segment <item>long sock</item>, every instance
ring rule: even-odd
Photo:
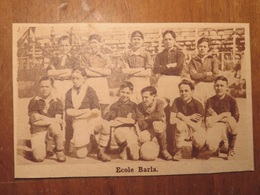
[[[232,150],[234,149],[237,136],[237,134],[233,134],[235,135],[228,133],[228,139],[229,145],[229,149],[233,149]]]

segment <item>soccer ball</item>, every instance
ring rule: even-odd
[[[152,141],[148,141],[150,142],[146,142],[141,146],[140,151],[140,157],[144,160],[148,161],[152,161],[156,159],[158,157],[159,153],[159,145],[156,143]]]

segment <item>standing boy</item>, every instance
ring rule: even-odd
[[[179,161],[182,157],[182,147],[184,144],[185,137],[191,138],[192,144],[192,157],[197,157],[199,150],[205,145],[206,139],[206,135],[205,126],[203,126],[203,120],[205,112],[203,106],[200,102],[193,98],[194,86],[192,82],[188,80],[183,80],[178,84],[179,89],[180,97],[176,98],[173,103],[171,107],[171,113],[170,124],[176,124],[175,134],[176,148],[176,152],[174,156],[173,155],[173,160]]]
[[[98,159],[105,162],[112,160],[109,156],[105,154],[105,147],[107,146],[109,139],[109,131],[105,131],[106,129],[102,127],[102,122],[100,114],[100,107],[97,95],[93,89],[87,85],[86,80],[87,74],[83,68],[77,68],[72,70],[71,78],[73,83],[73,87],[66,93],[65,105],[66,113],[66,149],[69,150],[71,146],[71,141],[74,145],[76,157],[81,158],[85,158],[88,153],[91,146],[90,140],[90,136],[96,133],[100,133],[99,140],[99,144]]]
[[[154,66],[154,72],[155,74],[159,74],[158,85],[158,97],[162,97],[167,99],[170,105],[171,105],[174,99],[178,96],[176,92],[178,91],[178,85],[181,81],[181,76],[183,68],[185,57],[184,53],[178,49],[175,45],[176,45],[176,35],[172,30],[168,30],[163,33],[163,43],[165,47],[165,49],[160,53],[156,55]]]
[[[130,42],[131,48],[124,54],[123,58],[125,66],[122,70],[123,73],[128,75],[128,81],[130,81],[134,86],[134,96],[133,100],[137,103],[140,103],[142,100],[142,96],[141,98],[140,92],[145,86],[149,86],[150,84],[150,79],[152,66],[153,62],[149,52],[142,48],[144,40],[144,36],[142,32],[138,31],[134,31],[131,35],[131,39]]]
[[[87,80],[88,85],[92,87],[95,90],[101,106],[101,110],[103,111],[103,107],[106,107],[110,102],[109,90],[107,78],[111,73],[111,61],[108,56],[104,54],[101,50],[102,43],[101,36],[97,34],[91,34],[88,40],[90,49],[90,53],[84,55],[83,58],[83,62],[82,66],[85,70],[87,74],[88,79]]]
[[[51,92],[52,92],[54,81],[52,78],[46,76],[41,78],[39,82],[40,89],[39,90],[39,96],[35,96],[32,100],[31,98],[28,108],[29,121],[31,134],[31,139],[32,151],[34,159],[38,162],[43,161],[46,156],[46,138],[53,137],[55,142],[55,151],[57,158],[58,162],[65,162],[66,158],[63,152],[62,120],[63,110],[63,106],[61,100],[54,97]]]
[[[59,38],[58,42],[60,54],[56,57],[51,58],[48,66],[47,71],[48,76],[53,77],[55,80],[55,84],[54,84],[57,91],[57,96],[62,98],[63,102],[65,97],[65,93],[71,88],[71,83],[70,79],[71,71],[74,68],[78,67],[80,64],[78,59],[71,54],[72,44],[71,38],[66,35],[64,35]]]
[[[109,126],[112,128],[113,134],[118,145],[121,151],[120,157],[125,160],[129,158],[132,160],[139,160],[139,150],[138,139],[135,126],[136,120],[136,104],[129,99],[132,94],[134,89],[133,84],[129,82],[124,82],[120,87],[119,92],[120,96],[118,101],[112,104],[108,113],[103,117],[109,122]]]
[[[197,43],[198,55],[191,60],[188,66],[191,78],[195,83],[196,88],[194,92],[194,97],[198,99],[203,105],[207,99],[215,94],[213,87],[213,82],[218,75],[219,73],[219,63],[217,59],[208,53],[209,52],[210,44],[210,40],[206,38],[200,38]]]
[[[230,159],[235,156],[235,149],[234,151],[238,129],[237,124],[239,120],[239,112],[237,104],[235,99],[227,94],[228,86],[228,82],[227,78],[223,76],[220,76],[215,79],[214,83],[214,87],[216,95],[208,99],[206,103],[206,114],[207,136],[207,141],[208,147],[211,152],[218,152],[219,145],[221,141],[225,141],[228,140],[228,154],[227,158]]]
[[[172,157],[167,150],[166,132],[166,119],[164,109],[164,102],[161,100],[156,98],[157,92],[156,88],[152,86],[149,86],[142,89],[141,92],[143,100],[137,107],[137,119],[139,127],[141,131],[139,137],[141,143],[144,143],[150,141],[155,137],[156,137],[160,147],[160,152],[163,159],[167,160],[171,160],[173,158]]]

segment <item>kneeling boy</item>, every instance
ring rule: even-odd
[[[53,89],[54,81],[52,78],[46,76],[41,78],[39,82],[40,88],[39,92],[39,96],[35,96],[32,100],[31,98],[28,108],[29,122],[30,123],[31,139],[32,151],[34,159],[38,162],[43,161],[46,156],[46,138],[50,137],[54,137],[55,145],[55,151],[57,158],[58,162],[65,162],[66,158],[63,152],[63,143],[62,128],[62,124],[63,106],[61,100],[53,97],[51,93]]]
[[[208,147],[211,152],[218,152],[219,146],[221,141],[228,141],[228,154],[227,158],[230,159],[234,157],[235,153],[234,149],[237,135],[238,131],[237,124],[239,120],[239,112],[236,100],[232,97],[226,94],[228,87],[228,82],[227,78],[223,76],[220,76],[215,79],[214,83],[214,87],[216,95],[208,99],[206,103],[206,114],[207,136],[207,141]]]
[[[205,127],[202,122],[204,115],[204,109],[202,104],[197,100],[193,98],[194,85],[191,81],[187,80],[183,80],[178,84],[179,89],[180,97],[176,98],[173,103],[171,107],[171,111],[170,124],[176,124],[175,135],[176,148],[176,152],[174,156],[173,155],[173,160],[179,161],[182,157],[182,147],[184,143],[185,137],[191,138],[192,144],[192,157],[197,157],[199,151],[205,144],[206,140],[206,136]]]
[[[156,88],[152,86],[144,87],[141,91],[143,101],[137,106],[137,118],[140,130],[141,130],[139,138],[141,143],[146,143],[144,142],[151,141],[155,136],[160,146],[160,152],[163,159],[167,160],[171,160],[173,158],[172,157],[167,150],[166,131],[166,119],[164,109],[164,102],[161,100],[156,98],[157,92]]]
[[[120,94],[119,100],[111,105],[109,112],[105,114],[104,118],[109,122],[109,127],[113,128],[113,134],[115,138],[116,142],[119,146],[121,151],[120,155],[122,159],[128,159],[128,156],[132,160],[139,160],[139,152],[138,137],[136,131],[135,125],[136,121],[136,104],[130,100],[130,96],[132,95],[133,91],[133,84],[130,82],[126,82],[121,85],[119,90]]]

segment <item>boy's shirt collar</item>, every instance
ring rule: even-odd
[[[135,56],[133,55],[138,56],[145,56],[144,51],[141,46],[140,48],[135,51],[133,49],[129,50],[129,56]]]
[[[170,51],[175,52],[176,52],[177,48],[178,47],[174,46],[173,47],[169,49],[167,48],[166,48],[162,51],[167,52],[172,52]]]
[[[100,50],[95,53],[91,53],[88,55],[93,56],[98,56],[104,59],[105,59],[105,56]]]
[[[70,52],[69,52],[65,54],[59,54],[59,58],[63,58],[64,56],[69,57],[71,57],[72,56]]]
[[[48,98],[44,99],[41,97],[37,95],[36,95],[34,99],[39,101],[40,100],[45,101],[43,102],[50,103],[52,101],[57,101],[57,97],[56,97],[52,94],[50,94],[50,96]]]
[[[199,61],[204,62],[206,58],[213,58],[213,56],[209,54],[205,54],[202,58],[200,57],[198,56],[200,55],[195,56],[195,58],[194,59]]]
[[[155,97],[154,101],[148,106],[145,106],[144,102],[143,101],[143,106],[146,111],[146,112],[150,113],[154,111],[156,107],[157,100]]]
[[[118,103],[121,105],[125,105],[131,103],[131,100],[129,99],[126,101],[122,101],[119,97]]]

